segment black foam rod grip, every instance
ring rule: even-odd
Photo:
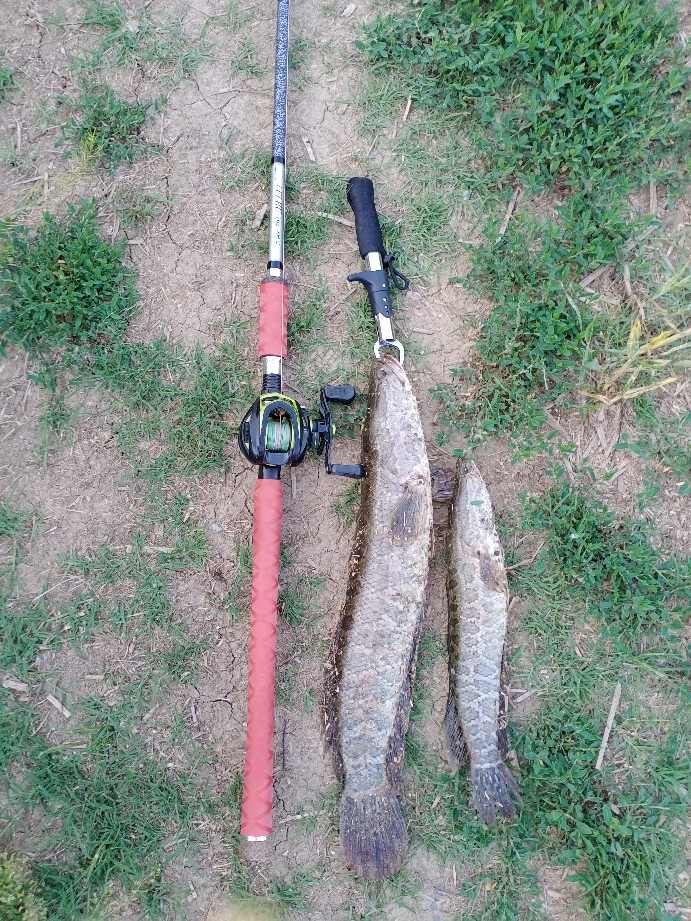
[[[364,177],[354,177],[349,180],[347,186],[347,198],[355,216],[356,233],[360,255],[363,259],[369,253],[377,252],[383,256],[385,252],[380,225],[374,202],[374,188],[371,179]]]

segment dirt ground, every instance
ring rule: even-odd
[[[241,146],[269,148],[272,116],[273,4],[255,4],[251,29],[266,75],[246,78],[230,72],[239,39],[214,23],[222,0],[197,0],[193,3],[152,0],[145,6],[158,15],[182,10],[191,35],[206,24],[214,55],[193,77],[167,89],[154,69],[106,73],[110,83],[126,99],[149,101],[166,91],[169,105],[147,132],[164,154],[142,160],[110,177],[102,173],[82,173],[53,146],[57,131],[39,117],[49,98],[76,88],[65,60],[92,40],[87,30],[50,25],[59,5],[45,0],[4,0],[1,30],[4,46],[20,64],[23,87],[0,112],[1,141],[15,144],[19,124],[24,147],[39,152],[34,175],[49,174],[42,199],[21,218],[35,222],[42,209],[64,212],[66,201],[111,195],[117,183],[137,183],[171,196],[171,208],[128,247],[127,258],[137,271],[142,308],[127,337],[147,342],[162,334],[186,346],[213,343],[212,323],[229,317],[250,319],[250,350],[255,349],[259,284],[265,272],[265,257],[255,253],[240,262],[227,249],[233,217],[245,206],[257,211],[265,204],[263,186],[226,192],[216,176],[222,137],[234,130]],[[119,417],[102,395],[83,395],[72,442],[51,456],[46,468],[38,458],[37,421],[45,405],[46,393],[28,379],[33,367],[22,351],[12,348],[0,363],[0,494],[21,506],[40,509],[44,520],[26,553],[19,574],[32,598],[49,589],[55,599],[67,598],[79,585],[60,574],[59,559],[72,550],[83,552],[104,542],[121,546],[140,516],[144,497],[113,437]],[[192,495],[192,516],[204,530],[213,553],[205,573],[185,572],[175,578],[173,605],[195,634],[217,637],[193,685],[178,685],[160,697],[154,717],[141,730],[152,737],[157,724],[180,712],[197,744],[213,756],[212,772],[219,790],[243,767],[249,621],[246,612],[234,625],[209,600],[237,570],[236,540],[249,540],[255,473],[229,444],[232,466],[227,474],[168,484]],[[290,91],[288,158],[293,167],[310,163],[303,137],[308,137],[318,165],[343,176],[360,175],[381,164],[387,140],[359,133],[355,101],[362,72],[352,45],[358,26],[373,16],[372,3],[360,0],[351,16],[313,0],[294,0],[291,26],[311,41],[307,85]],[[337,836],[321,822],[306,836],[295,817],[312,810],[319,795],[334,789],[335,777],[323,747],[319,706],[276,707],[274,828],[269,873],[281,875],[320,863],[326,868],[319,885],[311,890],[309,917],[318,921],[363,915],[363,897],[346,872]],[[425,361],[408,365],[433,457],[451,467],[453,445],[436,447],[437,407],[428,390],[467,358],[472,344],[471,327],[462,322],[488,308],[447,278],[464,275],[468,267],[461,249],[456,260],[444,266],[427,285],[414,284],[396,321],[419,346]],[[318,640],[331,641],[345,594],[351,535],[328,510],[345,486],[311,459],[284,481],[284,537],[291,550],[295,572],[326,576],[319,598]],[[637,458],[612,450],[624,431],[635,435],[628,415],[615,406],[588,419],[553,420],[578,446],[577,461],[588,456],[597,474],[616,471],[606,487],[608,502],[623,511],[631,511],[643,470]],[[103,674],[117,660],[125,671],[137,670],[137,648],[102,635],[77,653],[68,649],[41,662],[50,677],[31,699],[45,710],[46,729],[61,727],[61,717],[42,701],[52,688],[68,701],[108,689],[86,676]],[[176,881],[191,887],[184,917],[214,921],[251,916],[224,895],[230,864],[219,829],[207,826],[200,856],[175,865]],[[294,297],[302,295],[319,275],[328,280],[333,304],[327,319],[346,336],[343,301],[350,288],[345,276],[361,267],[353,229],[337,224],[315,267],[294,261],[288,271]],[[406,868],[423,884],[414,910],[391,903],[382,912],[387,919],[418,918],[431,921],[461,917],[463,868],[442,867],[422,851],[410,855]],[[505,443],[491,440],[475,455],[499,513],[542,484],[542,463],[525,461],[513,467]],[[564,880],[564,870],[546,867],[539,870],[546,916],[557,921],[586,917],[574,906],[574,886]],[[657,523],[663,535],[688,552],[689,503],[670,490],[660,505]],[[437,552],[432,568],[427,627],[442,635],[446,630],[445,575]],[[0,214],[11,215],[27,190],[24,177],[4,163],[0,165]],[[433,716],[424,733],[441,752],[440,726],[446,693],[446,664],[439,661],[433,670]],[[300,664],[299,684],[319,697],[323,660],[313,655]],[[292,630],[279,628],[279,672],[296,657]],[[359,442],[344,440],[337,445],[338,459],[350,463],[359,456]],[[392,200],[401,177],[377,184],[377,199]],[[667,397],[691,410],[691,395],[684,385]],[[441,546],[446,512],[435,512],[435,543]],[[61,6],[66,22],[79,22],[81,6]],[[681,201],[669,220],[689,223]],[[117,239],[121,231],[113,224],[103,229]],[[134,910],[125,909],[113,917],[134,918]],[[521,704],[508,718],[521,721]],[[175,751],[161,754],[176,763]]]

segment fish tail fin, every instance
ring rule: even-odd
[[[512,794],[520,805],[522,802],[519,789],[510,771],[502,762],[492,766],[479,768],[471,766],[471,781],[473,793],[473,803],[481,819],[489,825],[494,825],[497,811],[503,818],[511,819],[515,814],[515,808],[511,798]]]
[[[354,795],[344,792],[341,803],[340,824],[340,836],[348,865],[359,875],[369,880],[376,881],[392,876],[400,869],[408,849],[408,836],[400,805],[394,792],[386,785],[369,794]]]
[[[454,691],[450,689],[447,701],[446,713],[442,725],[449,758],[453,768],[457,769],[468,760],[468,749],[458,715]]]

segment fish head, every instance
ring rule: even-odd
[[[391,478],[402,486],[417,477],[424,479],[429,490],[429,470],[421,422],[413,389],[403,368],[397,359],[389,355],[384,355],[374,362],[371,371],[370,399],[364,446],[367,465],[380,463]]]
[[[485,533],[492,535],[496,534],[491,496],[480,471],[472,459],[461,459],[458,464],[456,493],[454,503],[464,522],[463,529],[478,535]]]
[[[388,354],[384,354],[376,361],[373,369],[377,388],[381,390],[402,390],[405,392],[411,392],[411,386],[403,367],[397,359],[393,356]]]
[[[462,458],[458,461],[457,470],[458,476],[468,480],[473,480],[479,483],[483,482],[479,469],[472,458]]]

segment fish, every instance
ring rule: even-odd
[[[489,825],[495,824],[497,813],[508,820],[516,814],[512,798],[520,803],[520,790],[504,761],[509,747],[506,725],[506,694],[502,692],[503,657],[508,613],[508,582],[503,551],[497,532],[489,492],[475,463],[471,460],[461,460],[458,465],[448,536],[447,592],[449,609],[449,692],[443,725],[450,762],[455,769],[469,759],[473,805],[481,819]]]
[[[327,744],[331,749],[335,773],[341,785],[340,840],[348,864],[359,876],[375,881],[392,876],[401,866],[408,850],[408,834],[398,797],[402,790],[404,743],[410,715],[417,649],[424,616],[432,526],[432,500],[430,471],[417,403],[405,371],[396,359],[387,354],[373,364],[368,405],[363,430],[363,461],[366,469],[354,543],[349,563],[349,582],[345,601],[325,676],[323,700]]]

